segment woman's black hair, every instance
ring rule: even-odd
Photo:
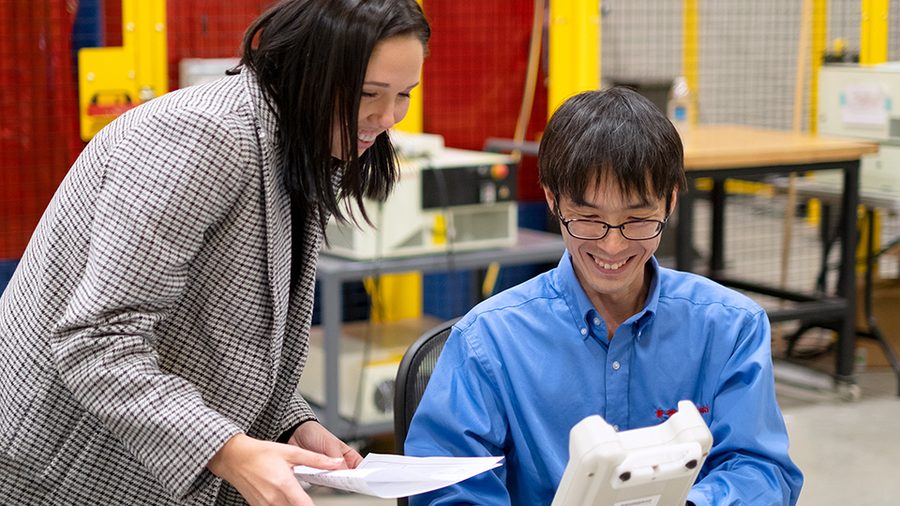
[[[354,202],[368,223],[362,198],[385,199],[399,176],[396,160],[387,132],[380,134],[373,145],[362,156],[358,156],[356,131],[361,93],[369,59],[377,43],[394,36],[412,36],[418,38],[426,49],[431,32],[420,6],[413,0],[284,0],[263,14],[247,29],[243,42],[242,64],[254,72],[277,118],[286,186],[291,195],[317,209],[320,223],[324,231],[326,217],[331,214],[340,221],[355,220],[350,203]],[[336,116],[341,126],[341,145],[347,159],[341,162],[332,157],[332,123]],[[337,171],[342,173],[337,194],[332,189]]]
[[[562,195],[569,198],[579,205],[585,205],[584,197],[589,185],[598,185],[605,181],[615,182],[624,195],[636,195],[645,203],[652,203],[654,199],[666,199],[667,205],[674,190],[687,190],[683,164],[683,147],[680,136],[672,124],[652,102],[630,89],[615,87],[604,91],[586,91],[565,101],[552,116],[544,132],[539,149],[538,162],[539,182],[559,200]]]

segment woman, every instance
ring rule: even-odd
[[[295,388],[307,354],[317,257],[327,218],[356,219],[342,203],[387,196],[398,174],[386,130],[405,116],[410,92],[417,84],[430,29],[415,0],[285,0],[260,17],[246,32],[241,66],[222,80],[170,93],[128,112],[99,133],[79,157],[51,201],[0,303],[0,504],[210,504],[312,504],[291,473],[298,464],[331,469],[356,466],[362,457],[322,427]]]

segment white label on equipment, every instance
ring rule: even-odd
[[[856,83],[846,86],[841,90],[840,103],[841,119],[844,124],[857,126],[884,127],[888,124],[890,106],[888,98],[884,88],[879,83]]]
[[[645,497],[643,498],[631,499],[615,503],[613,506],[657,506],[658,502],[660,498],[660,494],[655,496]]]

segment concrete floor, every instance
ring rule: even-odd
[[[890,385],[885,394],[865,397],[859,402],[832,401],[784,408],[785,419],[791,438],[791,454],[807,478],[798,503],[804,505],[896,505],[900,496],[900,482],[897,478],[897,471],[900,466],[900,436],[897,421],[900,417],[900,398],[895,397],[896,383],[892,373],[886,373],[883,380]]]

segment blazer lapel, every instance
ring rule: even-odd
[[[256,83],[253,73],[245,67],[241,73],[245,80],[258,121],[257,127],[262,155],[262,176],[263,180],[267,234],[268,271],[273,300],[273,345],[271,350],[276,372],[285,332],[288,310],[291,261],[291,228],[290,199],[281,179],[281,156],[276,135],[277,129],[274,115],[263,97],[262,91]]]

